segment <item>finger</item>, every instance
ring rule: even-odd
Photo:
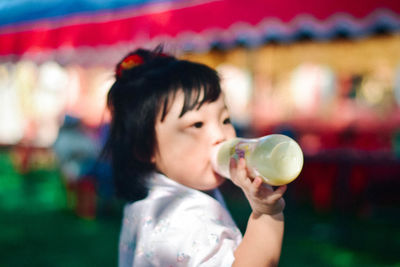
[[[266,183],[263,183],[262,186],[264,188],[271,192],[274,191],[273,187],[270,185]]]
[[[258,190],[261,186],[263,184],[263,180],[261,178],[257,176],[257,178],[256,176],[252,183],[254,188]]]
[[[251,184],[251,190],[254,195],[259,197],[260,196],[264,194],[263,190],[264,184],[262,179],[258,176],[254,178]]]
[[[274,192],[280,193],[282,195],[286,192],[287,188],[287,185],[281,185],[283,186],[279,186]]]
[[[231,158],[230,161],[230,173],[232,180],[234,180],[242,185],[245,183],[247,176],[246,177],[245,160],[240,158],[238,162],[235,158]]]
[[[232,157],[231,159],[230,157],[229,167],[229,171],[232,182],[234,182],[234,184],[239,185],[237,179],[237,163],[236,159]]]
[[[281,198],[282,198],[283,195],[287,189],[287,185],[284,185],[279,187],[267,198],[271,201],[274,202]]]
[[[231,157],[230,159],[229,166],[230,170],[238,168],[237,167],[237,162],[235,158]]]
[[[251,181],[247,175],[246,162],[244,158],[240,158],[238,163],[237,172],[239,178],[244,186],[249,187],[251,186]]]

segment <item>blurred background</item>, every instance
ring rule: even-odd
[[[0,266],[117,266],[117,249],[122,203],[115,198],[109,163],[96,159],[107,135],[109,117],[105,107],[105,96],[113,81],[114,66],[127,52],[138,47],[153,48],[162,43],[166,51],[180,57],[204,63],[219,70],[238,136],[255,137],[280,132],[294,138],[303,149],[305,160],[301,176],[289,185],[286,195],[286,229],[280,266],[400,266],[400,2],[388,0],[343,1],[289,0],[273,1],[251,0],[72,0],[0,1]],[[227,181],[222,187],[228,206],[240,229],[244,231],[250,209],[240,191]]]

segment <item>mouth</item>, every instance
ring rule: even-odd
[[[222,177],[218,172],[216,172],[212,166],[212,164],[210,161],[209,166],[210,168],[212,173],[216,180],[221,181],[225,180],[226,179],[223,175]]]

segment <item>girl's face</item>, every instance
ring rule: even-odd
[[[184,99],[183,91],[179,91],[173,100],[163,121],[160,120],[161,115],[158,116],[155,126],[156,136],[156,144],[155,154],[152,158],[152,162],[156,165],[156,169],[171,179],[186,186],[199,190],[209,190],[218,187],[225,179],[213,171],[210,159],[211,150],[216,145],[226,140],[236,136],[234,129],[230,121],[228,111],[225,105],[222,93],[217,101],[210,103],[204,103],[199,110],[194,109],[185,113],[182,117],[179,118],[183,105]]]

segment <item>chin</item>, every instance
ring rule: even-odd
[[[215,179],[217,185],[215,186],[218,187],[223,184],[226,180],[226,178],[220,175],[214,171],[213,172]]]
[[[201,185],[198,185],[197,188],[198,190],[205,191],[213,190],[217,188],[221,185],[223,184],[226,179],[219,175],[215,175],[217,176],[211,177],[206,182]]]

